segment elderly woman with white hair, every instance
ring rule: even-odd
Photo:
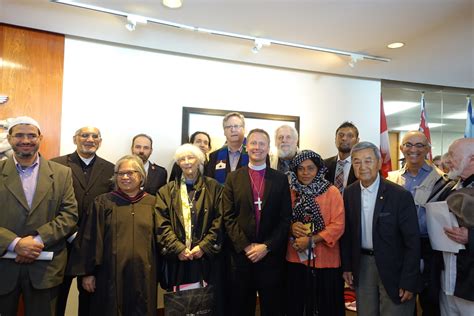
[[[70,268],[72,274],[82,276],[82,285],[84,289],[92,294],[91,315],[156,315],[157,303],[157,266],[158,254],[156,242],[157,224],[157,218],[155,208],[155,197],[148,194],[142,189],[146,176],[142,161],[138,156],[128,155],[118,160],[114,169],[115,191],[97,196],[89,209],[84,216],[77,240],[73,249]]]
[[[222,242],[222,215],[220,207],[222,188],[218,182],[211,178],[203,176],[203,167],[205,160],[205,156],[199,148],[190,144],[185,144],[176,149],[175,160],[182,171],[182,175],[161,188],[158,192],[156,205],[158,216],[158,241],[161,254],[165,263],[165,269],[161,286],[167,290],[178,284],[186,284],[198,282],[203,278],[207,283],[213,283],[211,269],[213,265],[215,255],[220,251]],[[178,266],[180,271],[180,276],[178,281]]]

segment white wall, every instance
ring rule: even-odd
[[[61,155],[76,150],[71,138],[77,128],[87,125],[94,125],[101,129],[103,140],[99,155],[113,162],[129,151],[131,138],[136,134],[144,132],[154,137],[154,150],[152,160],[168,168],[175,149],[180,145],[182,106],[221,109],[300,116],[301,147],[315,150],[323,156],[335,155],[334,134],[337,125],[346,120],[351,120],[360,128],[361,139],[379,143],[379,115],[380,81],[296,71],[181,56],[66,37],[65,54],[61,145]]]

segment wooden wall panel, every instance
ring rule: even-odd
[[[64,52],[64,35],[18,27],[4,24],[0,24],[0,81],[0,94],[7,94],[10,100],[5,104],[0,106],[0,119],[25,115],[35,118],[40,124],[44,137],[40,149],[43,156],[49,159],[59,155],[60,141],[63,74]]]
[[[400,165],[399,161],[400,157],[399,144],[399,132],[389,132],[389,136],[390,150],[391,160],[392,170],[398,170]]]

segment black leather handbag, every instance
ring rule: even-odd
[[[209,285],[204,286],[202,267],[201,270],[201,276],[199,284],[199,288],[183,290],[180,289],[180,284],[179,280],[181,280],[180,273],[183,265],[179,265],[178,270],[178,283],[176,287],[176,291],[167,293],[164,294],[164,315],[167,316],[200,315],[208,316],[213,314],[214,300],[214,293],[213,286],[208,284]]]

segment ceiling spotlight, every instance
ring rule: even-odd
[[[255,38],[254,43],[254,47],[253,45],[252,51],[254,54],[258,53],[263,46],[269,46],[271,45],[271,41],[269,40],[259,38]]]
[[[134,31],[136,28],[137,23],[146,24],[147,24],[147,19],[141,16],[135,15],[128,15],[127,18],[127,22],[125,26],[127,30],[132,31]]]
[[[351,54],[351,59],[348,64],[351,68],[354,68],[357,62],[364,59],[364,56],[357,54]]]
[[[180,8],[182,5],[183,0],[162,0],[162,4],[167,7],[173,9]]]
[[[401,42],[393,42],[395,43],[388,44],[387,47],[393,49],[400,48],[404,46],[405,44]]]

